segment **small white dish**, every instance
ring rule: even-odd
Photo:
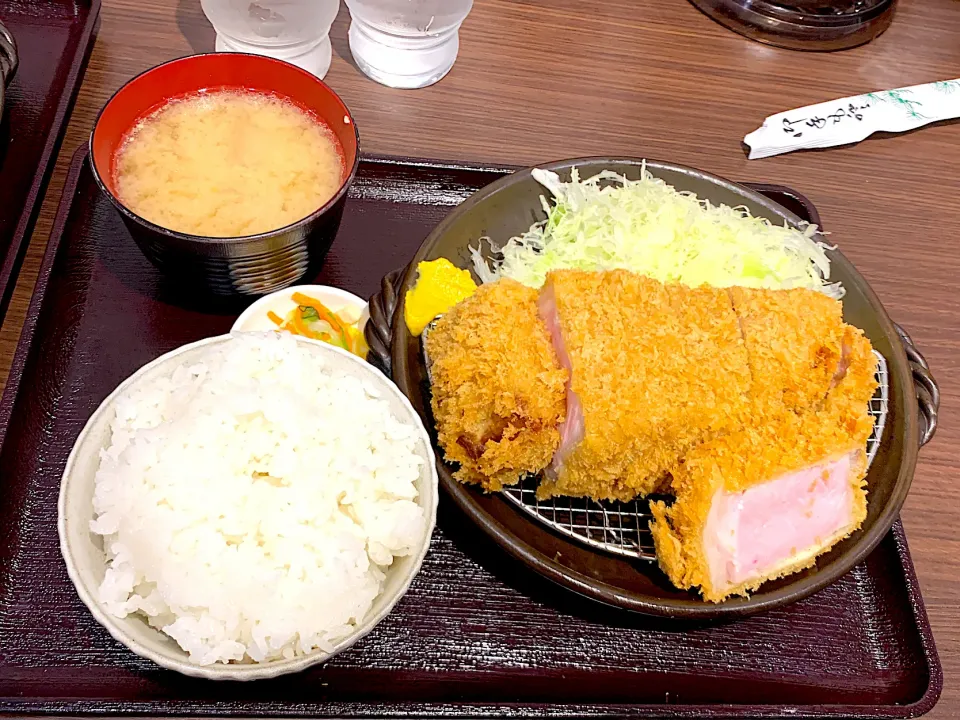
[[[106,560],[101,537],[90,532],[93,509],[94,480],[100,461],[100,453],[108,444],[118,398],[135,383],[148,382],[169,372],[171,366],[199,358],[212,346],[232,341],[231,335],[222,335],[183,346],[147,364],[119,385],[91,416],[71,451],[61,481],[58,508],[58,528],[61,550],[70,577],[80,598],[100,624],[118,641],[140,656],[188,676],[219,680],[246,680],[265,679],[296,672],[328,660],[366,635],[387,615],[406,592],[420,568],[430,543],[436,520],[438,496],[438,476],[430,439],[418,415],[402,392],[385,376],[361,358],[331,345],[297,337],[303,343],[322,355],[327,367],[358,377],[373,384],[388,402],[394,416],[418,429],[417,453],[425,460],[417,484],[419,505],[425,510],[426,526],[420,543],[410,555],[396,558],[387,571],[384,586],[367,615],[359,622],[353,634],[338,642],[331,652],[318,651],[288,660],[278,660],[255,664],[217,664],[204,666],[193,663],[173,639],[153,628],[139,614],[120,619],[106,612],[98,600],[98,590],[106,572]]]
[[[337,313],[344,308],[351,308],[359,319],[357,325],[361,333],[369,317],[368,303],[352,293],[335,287],[320,285],[298,285],[274,292],[259,299],[252,304],[241,314],[232,327],[232,332],[263,331],[278,330],[277,326],[266,314],[271,311],[283,318],[298,305],[292,298],[293,294],[298,292],[317,299],[333,312]]]

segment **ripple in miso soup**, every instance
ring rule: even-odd
[[[164,228],[190,234],[214,237],[235,237],[276,230],[310,215],[336,194],[345,176],[342,150],[335,136],[322,122],[287,100],[256,92],[224,90],[193,95],[170,102],[135,126],[120,148],[115,160],[115,182],[120,200],[136,214]]]

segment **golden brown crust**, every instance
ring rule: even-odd
[[[424,341],[431,361],[432,407],[440,443],[448,460],[461,464],[455,475],[460,481],[479,484],[487,491],[501,490],[504,485],[514,484],[525,474],[538,472],[548,464],[560,442],[557,427],[564,417],[566,372],[559,364],[537,310],[537,291],[507,279],[481,286],[476,293],[439,319]]]
[[[628,500],[658,490],[679,458],[689,448],[716,433],[726,431],[746,410],[749,378],[746,353],[726,290],[669,285],[627,271],[589,272],[566,270],[549,273],[547,283],[553,285],[561,330],[572,365],[572,388],[583,406],[586,435],[565,462],[556,479],[542,482],[537,495],[589,496],[596,499]]]
[[[561,271],[551,274],[561,328],[574,370],[572,386],[583,404],[586,434],[555,479],[541,482],[539,496],[568,495],[625,501],[663,488],[672,476],[678,500],[672,507],[656,504],[652,526],[663,570],[681,587],[701,586],[707,576],[698,538],[718,486],[732,493],[827,457],[839,447],[862,447],[871,427],[866,407],[875,387],[872,349],[861,331],[843,324],[838,302],[811,291],[724,290],[668,285],[623,271],[596,273]],[[432,361],[433,404],[440,444],[449,460],[460,463],[457,478],[495,491],[547,466],[559,444],[558,424],[563,420],[566,371],[560,368],[537,307],[537,292],[505,279],[484,287],[441,319],[425,341]],[[703,591],[710,600],[752,589],[762,578],[746,587]],[[814,562],[811,555],[779,570],[783,574]],[[833,429],[807,427],[811,412]],[[865,511],[865,496],[858,490],[858,523]]]
[[[705,599],[716,602],[735,594],[744,595],[769,580],[795,572],[813,564],[818,556],[861,526],[866,514],[865,445],[872,429],[872,420],[864,405],[859,413],[851,412],[852,405],[831,406],[801,414],[781,413],[774,421],[714,439],[689,452],[675,474],[673,488],[677,498],[671,507],[656,502],[652,507],[654,519],[651,528],[660,566],[675,585],[682,588],[699,587]],[[854,504],[851,523],[810,553],[783,564],[772,572],[735,587],[713,588],[702,541],[710,509],[718,491],[736,493],[791,472],[832,460],[848,453],[856,453],[857,459],[848,476],[853,490]]]
[[[740,325],[748,356],[749,367],[753,381],[751,391],[752,421],[757,422],[768,416],[774,418],[783,411],[802,412],[819,406],[825,398],[840,364],[845,327],[842,318],[842,306],[838,301],[818,292],[806,289],[773,290],[732,287],[729,292]]]
[[[651,527],[661,567],[679,588],[699,587],[706,600],[717,602],[734,594],[747,594],[767,580],[799,571],[860,526],[866,514],[864,446],[873,426],[867,408],[876,386],[875,361],[870,344],[861,331],[843,323],[840,303],[813,291],[724,290],[668,285],[624,271],[597,273],[558,270],[547,277],[555,292],[560,327],[573,368],[572,387],[584,407],[585,437],[566,460],[558,478],[541,482],[538,494],[626,500],[661,489],[671,477],[675,504],[653,503]],[[460,463],[457,478],[495,491],[547,466],[559,445],[558,427],[564,416],[566,370],[561,369],[537,307],[537,292],[508,279],[484,286],[441,319],[425,341],[432,361],[433,407],[440,444],[449,460]],[[791,472],[833,459],[848,452],[858,457],[850,476],[854,500],[853,521],[820,547],[788,559],[773,571],[736,587],[713,588],[701,541],[707,516],[718,491],[736,493]]]
[[[753,422],[745,421],[742,430],[701,445],[688,453],[675,473],[672,488],[678,498],[670,508],[663,502],[653,504],[651,528],[661,568],[679,588],[699,587],[705,599],[718,602],[733,595],[746,595],[767,581],[813,566],[817,557],[860,527],[866,516],[866,443],[874,424],[867,407],[876,389],[876,358],[862,331],[841,322],[839,303],[809,291],[791,291],[778,298],[777,291],[747,291],[733,287],[730,294],[741,318],[751,362]],[[703,528],[718,489],[734,494],[789,472],[827,461],[849,452],[855,452],[857,460],[850,474],[854,504],[851,524],[813,551],[786,563],[766,575],[734,587],[712,588],[709,570],[702,546]]]
[[[842,345],[842,362],[844,369],[830,386],[822,407],[836,411],[842,422],[855,423],[863,421],[863,415],[878,386],[876,377],[877,363],[871,343],[860,329],[845,324]]]

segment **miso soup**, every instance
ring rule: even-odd
[[[134,213],[164,228],[189,234],[213,237],[236,237],[276,230],[314,213],[337,193],[345,177],[343,152],[336,137],[324,123],[288,100],[251,91],[224,90],[200,93],[171,101],[138,123],[128,134],[115,157],[114,176],[119,199]]]

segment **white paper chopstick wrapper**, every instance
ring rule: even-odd
[[[960,79],[956,79],[848,97],[779,113],[766,118],[762,126],[745,137],[743,142],[750,147],[749,159],[759,159],[802,149],[830,147],[858,142],[879,131],[904,132],[933,122],[960,117]]]

